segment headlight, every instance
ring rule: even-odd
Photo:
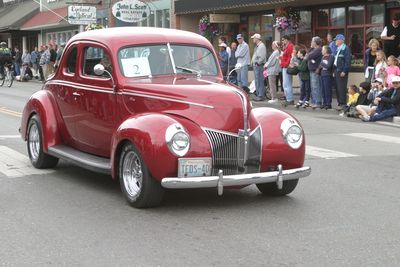
[[[298,149],[301,145],[303,140],[303,135],[301,127],[298,124],[293,118],[287,118],[281,122],[281,130],[283,138],[288,145],[292,148],[294,149]]]
[[[178,156],[183,156],[188,152],[190,145],[190,137],[185,131],[182,125],[176,123],[171,125],[167,128],[165,136],[166,140],[166,142],[171,152]]]

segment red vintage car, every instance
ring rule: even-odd
[[[125,27],[89,31],[74,36],[65,47],[59,66],[53,76],[49,77],[42,89],[32,95],[24,109],[20,130],[23,139],[27,141],[28,153],[34,168],[52,168],[61,158],[93,171],[109,174],[115,179],[119,179],[123,193],[130,205],[140,208],[160,205],[165,189],[200,188],[215,187],[221,196],[225,187],[241,188],[254,183],[264,195],[286,195],[294,190],[300,178],[308,176],[312,170],[304,165],[305,143],[304,133],[298,121],[287,113],[271,108],[252,108],[249,98],[243,90],[224,81],[213,47],[205,38],[194,33],[170,29]]]

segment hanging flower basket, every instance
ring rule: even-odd
[[[199,33],[206,38],[211,42],[212,42],[213,37],[216,36],[220,35],[218,25],[211,23],[208,15],[205,15],[200,19],[198,27],[199,29]]]
[[[298,29],[299,25],[301,19],[299,11],[295,10],[291,8],[278,8],[276,12],[277,18],[276,16],[274,27],[276,27],[279,32],[285,31],[288,30],[292,30],[296,31]]]

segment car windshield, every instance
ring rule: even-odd
[[[218,70],[214,56],[212,52],[206,48],[197,46],[179,45],[145,45],[143,46],[139,46],[124,48],[119,51],[119,59],[123,75],[126,77],[131,77],[152,76],[174,74],[193,74],[198,76],[207,75],[214,76],[218,74]]]

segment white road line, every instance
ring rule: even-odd
[[[0,135],[0,139],[20,139],[21,137],[21,135]]]
[[[322,158],[327,159],[345,158],[350,157],[358,157],[359,155],[352,154],[336,151],[322,148],[313,146],[306,145],[306,155]]]
[[[48,174],[54,172],[54,170],[43,170],[37,169],[32,166],[28,157],[16,151],[5,146],[0,146],[0,172],[6,176],[10,178],[25,177],[23,176]]]
[[[350,136],[360,138],[362,138],[377,141],[385,142],[393,144],[400,144],[400,137],[394,137],[385,135],[366,133],[348,133],[350,134],[345,134],[343,135]]]

